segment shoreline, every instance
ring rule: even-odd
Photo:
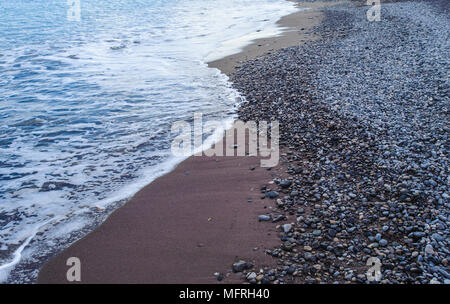
[[[448,265],[448,240],[450,211],[448,181],[448,82],[446,78],[449,60],[446,39],[449,29],[444,0],[430,1],[389,1],[382,6],[382,22],[369,22],[363,1],[350,1],[322,10],[325,17],[318,27],[321,39],[295,47],[282,48],[276,52],[237,63],[241,65],[238,70],[227,69],[234,86],[247,99],[238,109],[239,120],[279,120],[280,130],[281,165],[269,171],[252,165],[258,158],[236,157],[216,159],[193,157],[184,162],[171,173],[150,184],[96,230],[45,266],[41,272],[38,283],[65,283],[65,259],[76,254],[88,263],[87,281],[81,282],[209,283],[218,282],[340,284],[370,284],[375,281],[382,284],[450,284]],[[370,272],[370,266],[378,266],[380,271]],[[221,62],[225,68],[232,59]]]
[[[231,77],[237,67],[246,61],[270,54],[284,48],[301,44],[307,41],[313,41],[320,37],[311,30],[323,21],[323,15],[319,12],[324,7],[336,5],[346,1],[332,2],[323,1],[309,2],[304,2],[297,0],[286,0],[296,3],[296,7],[303,10],[294,13],[283,17],[275,23],[280,27],[284,29],[281,35],[273,37],[257,39],[242,49],[242,51],[236,54],[230,55],[218,60],[207,62],[210,67],[218,69],[227,76]]]
[[[237,283],[241,278],[227,271],[237,259],[245,259],[259,265],[271,265],[272,259],[264,254],[264,250],[277,244],[276,232],[262,223],[256,223],[258,215],[267,212],[265,208],[271,203],[260,199],[260,180],[270,180],[277,170],[268,171],[258,166],[259,159],[255,157],[215,157],[195,156],[179,164],[175,170],[157,179],[139,192],[121,208],[113,212],[102,225],[55,257],[41,269],[38,283],[66,283],[67,259],[73,256],[80,258],[83,267],[81,283],[211,283],[218,282],[214,273],[221,273],[224,283]]]
[[[281,165],[269,171],[257,166],[259,158],[247,157],[223,157],[219,159],[205,157],[191,156],[179,164],[171,171],[158,178],[142,189],[123,206],[113,212],[104,223],[57,255],[49,260],[39,272],[38,283],[66,283],[65,273],[67,257],[76,256],[80,258],[84,266],[82,283],[126,282],[133,283],[211,283],[218,282],[215,272],[220,272],[225,283],[241,282],[242,278],[230,271],[232,263],[239,259],[273,268],[274,259],[264,254],[264,249],[269,249],[277,244],[276,232],[273,228],[257,222],[258,215],[263,214],[267,208],[272,208],[270,200],[258,198],[259,189],[273,178],[273,173],[282,169]],[[209,66],[217,68],[230,77],[235,67],[244,61],[258,57],[289,46],[297,45],[314,36],[308,31],[321,22],[320,5],[310,3],[314,8],[283,17],[277,24],[288,29],[281,36],[256,40],[238,53],[210,63]],[[201,232],[212,223],[203,220],[211,218],[220,219],[218,224],[211,227],[214,231],[214,238],[207,242],[197,238],[196,245],[191,240],[196,235],[208,240],[210,232]],[[214,197],[218,186],[241,190],[233,194]],[[136,221],[143,214],[147,215],[151,223],[139,222],[143,226],[129,225],[129,221]],[[138,265],[147,265],[144,269],[157,270],[155,276],[140,272]],[[202,196],[188,199],[189,189],[195,189]],[[207,210],[196,210],[189,222],[184,215],[191,212],[194,207]],[[196,265],[199,270],[191,272],[193,265],[200,255],[203,263]],[[171,274],[177,272],[177,277],[161,276],[161,272]],[[227,203],[233,212],[226,212],[222,207]],[[215,182],[209,184],[207,175],[215,177]],[[142,235],[142,229],[151,231],[152,235]],[[171,231],[160,231],[163,226],[170,227]],[[208,200],[214,200],[214,207],[208,206]],[[139,262],[129,261],[130,255],[135,257]],[[126,268],[112,267],[119,262]],[[167,200],[171,202],[170,208],[162,202]],[[146,252],[150,259],[138,255]],[[126,271],[134,273],[133,277],[127,276]],[[304,31],[295,31],[296,27],[304,28]],[[240,202],[230,202],[228,196]],[[188,178],[196,175],[200,176],[189,181]],[[163,249],[158,251],[151,244]],[[128,235],[125,231],[132,231],[133,235]],[[188,187],[181,192],[180,187]],[[258,167],[254,170],[249,170],[250,167]],[[248,231],[244,236],[241,231]],[[224,247],[223,241],[229,244]]]

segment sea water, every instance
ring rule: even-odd
[[[170,152],[172,123],[179,120],[192,121],[194,112],[202,113],[204,118],[228,122],[233,119],[238,94],[219,70],[207,67],[208,62],[237,52],[254,38],[278,35],[281,30],[275,24],[280,17],[296,11],[293,2],[275,0],[80,0],[79,21],[68,18],[69,4],[67,0],[0,0],[0,281],[15,282],[29,282],[35,279],[42,261],[80,237],[99,222],[111,211],[155,178],[169,171],[183,159],[173,157]]]

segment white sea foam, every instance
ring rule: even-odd
[[[6,281],[8,277],[10,272],[20,261],[22,257],[22,253],[24,250],[35,236],[40,229],[42,227],[49,223],[51,221],[47,221],[45,222],[40,224],[34,225],[35,226],[29,228],[28,233],[29,234],[23,243],[13,252],[12,256],[12,260],[4,264],[0,265],[0,283]]]

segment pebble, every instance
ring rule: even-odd
[[[234,263],[232,266],[233,273],[234,272],[241,272],[247,269],[251,269],[253,266],[253,264],[251,263],[246,262],[242,260],[238,260],[240,261]]]
[[[432,245],[431,244],[427,244],[425,248],[425,253],[429,255],[433,255],[434,254],[434,250]]]
[[[271,220],[271,216],[267,215],[259,215],[258,217],[258,221],[269,221]]]
[[[322,233],[322,231],[320,230],[314,230],[312,234],[315,236],[320,236]]]
[[[282,225],[282,230],[283,228],[284,233],[286,233],[290,232],[293,226],[291,225],[293,224],[284,224],[286,225]]]
[[[247,275],[247,280],[255,280],[257,278],[257,274],[254,272],[252,272]]]
[[[288,188],[292,185],[292,181],[290,180],[284,180],[280,183],[280,187],[284,189]]]
[[[265,196],[266,197],[271,199],[275,199],[276,198],[279,196],[279,193],[275,191],[270,191],[266,193]]]

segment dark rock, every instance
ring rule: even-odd
[[[275,199],[276,198],[279,196],[279,193],[275,191],[270,191],[266,193],[265,196],[266,197],[271,199]]]

